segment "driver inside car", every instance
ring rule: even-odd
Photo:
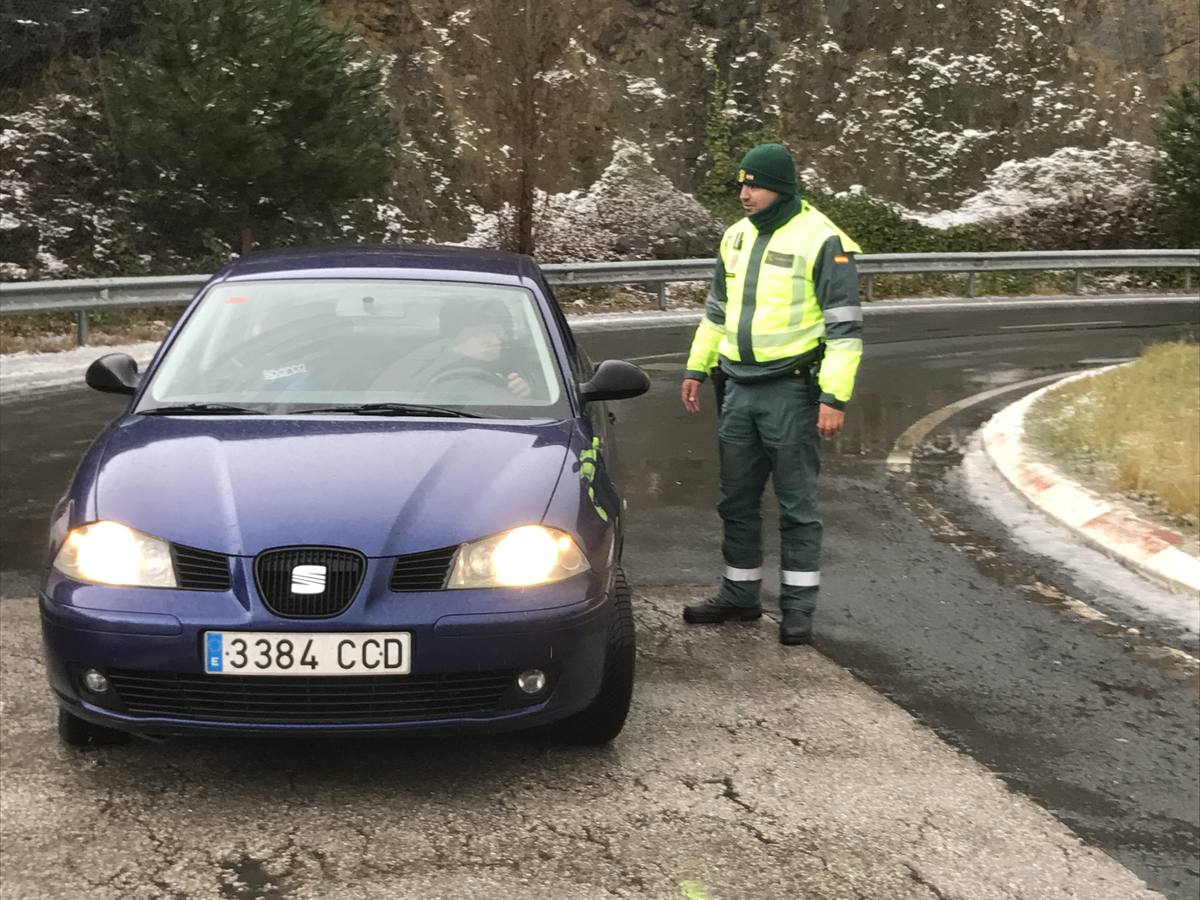
[[[501,302],[487,300],[444,304],[439,314],[439,331],[443,338],[426,345],[388,367],[380,376],[374,386],[398,389],[418,388],[438,396],[438,400],[467,399],[484,402],[505,397],[525,400],[532,393],[529,381],[512,367],[508,358],[512,343],[513,325],[508,311]]]

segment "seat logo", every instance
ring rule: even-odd
[[[299,565],[292,568],[291,579],[291,592],[295,594],[319,594],[325,590],[327,569],[324,565]]]

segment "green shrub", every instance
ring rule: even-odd
[[[1164,118],[1158,132],[1163,157],[1154,172],[1154,183],[1165,212],[1170,232],[1180,247],[1194,248],[1200,245],[1200,80],[1193,85],[1184,85],[1168,99]]]

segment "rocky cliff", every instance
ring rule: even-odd
[[[516,164],[532,166],[547,208],[569,217],[601,196],[610,216],[655,202],[665,215],[638,214],[638,235],[616,233],[601,241],[605,255],[696,252],[677,220],[701,215],[681,195],[694,192],[710,171],[717,133],[771,136],[795,149],[809,184],[868,193],[941,224],[1005,212],[1044,196],[1124,189],[1146,176],[1160,103],[1171,89],[1200,77],[1200,12],[1194,0],[741,0],[525,0],[326,0],[328,22],[352,32],[383,65],[385,90],[403,132],[391,197],[379,198],[377,214],[394,236],[483,241]],[[0,178],[0,218],[11,227],[45,185],[45,158],[28,149],[44,138],[46,100],[30,70],[69,53],[86,53],[88,30],[63,38],[50,53],[33,45],[37,4],[20,0],[26,12],[0,19],[7,45],[22,49],[21,89],[0,93]],[[519,105],[532,96],[540,110],[532,138]],[[29,126],[24,116],[40,102],[42,126]],[[84,117],[103,129],[95,110]]]
[[[1044,158],[1065,147],[1145,156],[1134,144],[1151,143],[1158,108],[1169,89],[1200,75],[1200,13],[1193,0],[887,0],[883,2],[748,0],[738,4],[707,0],[579,0],[557,6],[570,40],[540,74],[553,88],[548,98],[552,128],[540,186],[550,191],[588,186],[607,165],[616,139],[637,143],[679,189],[693,189],[707,170],[706,116],[716,103],[737,130],[763,131],[794,147],[811,177],[840,190],[859,183],[870,194],[919,210],[946,209],[983,187],[992,171],[1006,161]],[[330,18],[361,33],[373,51],[395,60],[388,85],[400,117],[408,123],[415,157],[449,179],[486,180],[494,147],[488,136],[500,130],[488,95],[496,88],[474,80],[480,56],[504,56],[506,36],[482,4],[451,0],[332,0]]]

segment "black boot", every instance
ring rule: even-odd
[[[707,601],[702,603],[685,606],[683,614],[684,621],[691,624],[712,624],[721,623],[729,620],[748,621],[762,618],[762,607],[741,607]]]
[[[780,626],[780,643],[788,645],[810,644],[812,635],[812,617],[811,613],[798,610],[784,610]]]

